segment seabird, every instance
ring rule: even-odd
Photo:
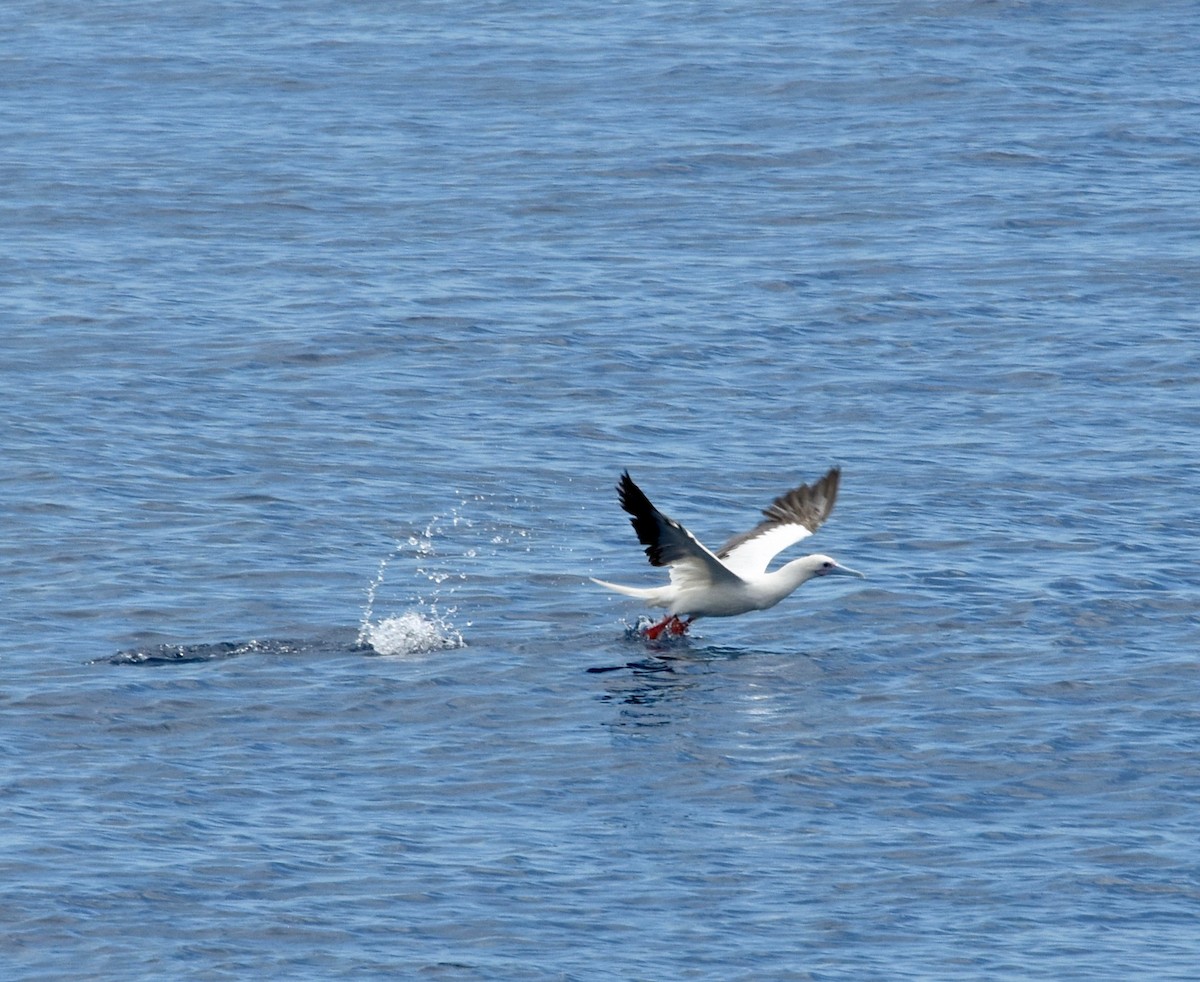
[[[714,554],[681,524],[659,512],[625,470],[617,486],[621,507],[632,516],[631,523],[653,567],[669,566],[670,584],[654,588],[636,588],[592,578],[599,585],[668,610],[668,616],[645,631],[645,637],[655,641],[664,631],[681,636],[695,618],[733,616],[774,606],[811,578],[833,575],[865,576],[820,553],[792,560],[770,573],[766,569],[778,553],[813,534],[828,517],[835,502],[840,480],[840,469],[835,467],[812,485],[801,485],[778,496],[763,512],[765,518],[755,527],[730,539]]]

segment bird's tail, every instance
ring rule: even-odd
[[[605,588],[646,602],[652,606],[667,606],[667,601],[663,594],[663,588],[638,588],[609,582],[593,578],[589,578],[595,583]]]

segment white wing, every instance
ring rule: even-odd
[[[778,496],[764,512],[765,519],[749,531],[734,537],[724,544],[717,555],[727,568],[739,577],[750,579],[764,574],[771,561],[778,553],[813,534],[828,517],[835,502],[840,479],[840,469],[835,467],[811,486],[802,485]]]
[[[719,584],[736,584],[740,579],[724,565],[719,558],[704,546],[682,525],[659,512],[633,481],[628,472],[624,472],[617,487],[622,508],[631,515],[631,522],[651,564],[658,567],[669,566],[671,583],[681,588],[701,588]]]

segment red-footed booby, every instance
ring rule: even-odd
[[[655,641],[664,631],[681,636],[695,618],[733,616],[774,606],[811,578],[833,575],[865,576],[819,553],[795,559],[768,573],[768,565],[778,553],[813,534],[828,517],[835,502],[840,480],[840,469],[835,467],[812,485],[801,485],[778,496],[763,512],[765,519],[749,531],[732,537],[714,554],[681,524],[658,511],[625,470],[617,486],[620,504],[631,517],[631,523],[653,567],[669,567],[670,583],[661,587],[639,588],[593,579],[599,585],[668,610],[668,617],[644,631],[646,637]]]

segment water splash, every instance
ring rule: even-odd
[[[422,653],[436,650],[465,647],[466,643],[461,633],[449,620],[457,612],[455,607],[442,609],[439,605],[444,596],[452,595],[457,581],[465,580],[466,575],[436,562],[437,554],[434,543],[437,535],[445,530],[440,517],[434,517],[423,531],[397,541],[392,551],[381,560],[375,577],[368,587],[356,643],[358,647],[369,647],[382,656]],[[373,620],[379,592],[384,583],[389,566],[399,557],[407,554],[421,561],[414,573],[423,577],[436,589],[432,599],[421,595],[416,598],[418,608]],[[462,519],[454,513],[448,520],[452,527],[457,527]]]
[[[460,632],[435,608],[430,608],[426,611],[409,611],[397,616],[387,617],[374,624],[367,624],[359,636],[359,644],[368,645],[379,655],[390,656],[417,654],[438,650],[465,647],[465,642]]]

